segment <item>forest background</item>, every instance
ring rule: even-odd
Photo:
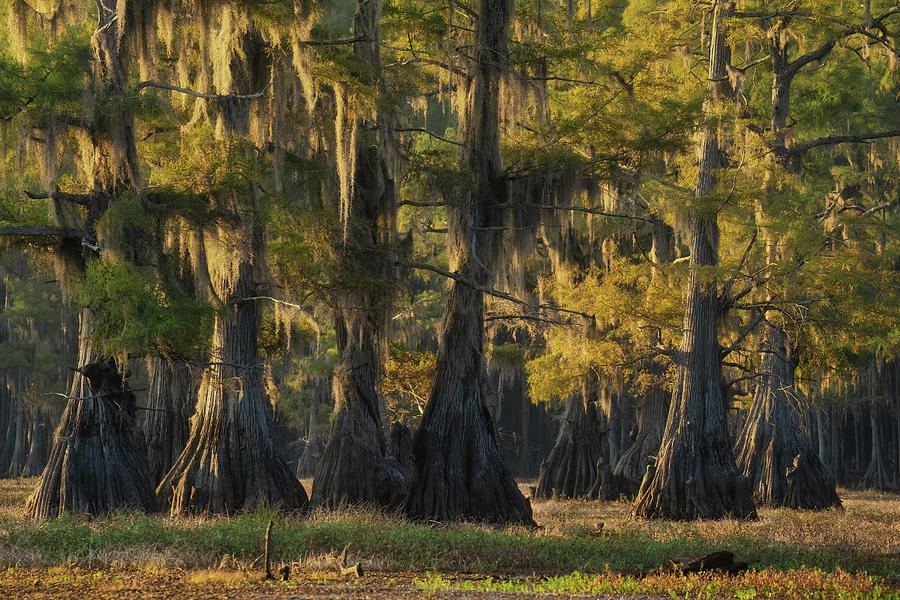
[[[898,143],[898,6],[891,2],[549,1],[397,2],[8,0],[0,56],[1,233],[4,239],[0,467],[8,477],[42,475],[26,511],[42,520],[70,511],[100,514],[125,506],[178,514],[373,503],[422,519],[533,524],[532,507],[513,478],[536,478],[533,498],[634,499],[634,515],[675,519],[755,517],[757,506],[823,509],[840,505],[836,485],[891,490],[900,486]]]

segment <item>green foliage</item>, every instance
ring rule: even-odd
[[[194,356],[210,337],[212,328],[213,310],[211,306],[194,299],[184,297],[162,286],[152,272],[129,263],[98,259],[90,264],[78,289],[79,301],[90,310],[94,320],[91,334],[96,349],[103,354],[121,357],[131,354],[154,354],[180,356]]]
[[[390,347],[385,373],[381,385],[381,392],[385,400],[388,413],[391,421],[398,421],[410,426],[417,425],[431,392],[436,366],[436,354],[429,351],[413,351],[398,343],[393,343]]]
[[[168,188],[172,198],[186,200],[188,190],[200,203],[205,194],[227,191],[247,193],[248,183],[261,181],[268,172],[269,166],[258,149],[247,140],[239,138],[217,139],[214,129],[209,123],[197,126],[179,140],[174,154],[170,145],[164,141],[158,142],[154,148],[148,148],[148,152],[158,161],[152,172],[151,183]]]
[[[759,558],[753,568],[783,571],[802,568],[832,572],[866,570],[872,576],[892,576],[896,569],[896,560],[843,552],[834,546],[812,550],[769,540],[735,534],[716,544],[691,534],[690,525],[678,538],[661,541],[646,533],[610,532],[601,537],[573,535],[543,535],[538,532],[490,529],[470,524],[426,526],[381,513],[361,511],[309,518],[289,517],[272,510],[263,510],[231,518],[174,520],[123,511],[87,522],[69,515],[47,523],[7,522],[0,543],[23,552],[36,553],[43,564],[74,562],[109,552],[123,553],[132,550],[171,548],[196,566],[218,565],[223,555],[231,555],[240,560],[254,560],[261,554],[267,522],[272,521],[277,556],[290,559],[338,553],[349,543],[358,556],[382,556],[391,570],[519,574],[523,572],[564,573],[576,570],[595,573],[648,571],[669,566],[671,557],[698,556],[716,550],[729,550],[739,555]],[[704,580],[681,581],[681,585],[695,586]]]
[[[55,39],[39,35],[30,36],[25,61],[21,62],[8,53],[10,49],[7,45],[0,53],[0,99],[0,116],[5,120],[19,118],[38,124],[50,114],[78,117],[83,107],[84,92],[91,54],[90,43],[90,30],[86,24],[67,28]]]

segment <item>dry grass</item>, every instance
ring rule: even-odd
[[[545,536],[588,535],[599,530],[623,533],[644,534],[659,542],[688,539],[701,540],[713,543],[722,543],[735,538],[760,539],[815,551],[826,549],[883,556],[900,545],[900,495],[876,492],[841,489],[839,493],[844,505],[844,510],[808,511],[761,508],[757,521],[723,520],[686,523],[635,519],[631,518],[631,503],[622,501],[603,503],[593,502],[532,500],[536,521],[543,526]]]
[[[36,480],[0,480],[0,566],[61,565],[91,569],[199,570],[259,571],[266,522],[275,520],[274,561],[291,564],[295,572],[336,571],[342,549],[350,543],[349,560],[362,560],[366,571],[419,571],[560,575],[577,570],[597,573],[608,565],[615,571],[645,573],[674,559],[727,548],[743,558],[759,558],[756,568],[783,571],[809,566],[828,571],[839,569],[890,576],[900,573],[900,554],[888,555],[900,542],[900,496],[842,490],[845,510],[818,512],[761,509],[759,521],[704,521],[689,523],[633,520],[627,502],[533,501],[534,515],[541,528],[536,530],[514,527],[499,529],[470,524],[424,525],[409,522],[401,514],[361,508],[336,511],[314,511],[306,515],[283,515],[273,510],[234,516],[151,517],[129,512],[93,519],[71,516],[47,523],[35,523],[23,518],[24,503]]]

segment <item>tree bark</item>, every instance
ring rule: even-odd
[[[187,446],[156,490],[162,501],[169,503],[172,513],[225,512],[275,505],[287,510],[302,509],[308,503],[308,495],[276,448],[263,391],[263,362],[258,355],[257,340],[259,321],[256,275],[262,268],[265,255],[265,229],[253,213],[262,209],[258,185],[250,179],[211,194],[214,210],[220,214],[219,224],[197,234],[195,266],[200,272],[195,274],[211,301],[222,304],[214,323],[209,367],[204,371]],[[233,140],[247,139],[254,100],[239,95],[254,93],[269,83],[270,69],[266,44],[243,9],[231,3],[218,2],[209,4],[218,10],[219,36],[228,40],[221,50],[227,54],[216,66],[217,92],[229,96],[217,100],[219,136]]]
[[[637,497],[634,510],[635,516],[684,520],[703,518],[756,518],[756,513],[748,483],[736,467],[729,443],[721,381],[721,363],[717,332],[719,305],[716,282],[710,268],[718,263],[719,230],[716,213],[712,210],[694,209],[690,214],[690,272],[687,288],[682,344],[673,357],[677,367],[675,384],[666,427],[656,462],[646,473]],[[710,48],[709,82],[711,94],[704,111],[708,115],[713,116],[727,95],[726,65],[727,61],[722,5],[715,3]],[[715,123],[708,124],[702,134],[699,172],[695,194],[697,198],[705,199],[714,188],[715,170],[724,166]]]
[[[298,462],[297,471],[297,478],[312,477],[318,468],[327,439],[323,440],[323,436],[318,432],[318,414],[319,408],[323,403],[332,404],[330,386],[327,378],[317,378],[306,385],[310,395],[309,418],[307,426],[306,445]]]
[[[417,475],[407,503],[407,513],[416,518],[444,521],[464,519],[498,523],[533,523],[530,504],[521,493],[503,461],[496,438],[493,421],[485,405],[484,310],[482,293],[456,280],[448,282],[434,386],[414,441]],[[500,208],[507,200],[507,188],[500,161],[498,131],[498,105],[501,69],[507,62],[506,32],[512,15],[510,0],[480,0],[476,33],[474,75],[469,85],[466,108],[461,128],[466,142],[463,159],[473,174],[472,190],[461,196],[451,210],[448,238],[451,269],[464,279],[486,287],[491,286],[490,258],[493,238],[490,227],[498,225]]]
[[[135,421],[135,397],[112,360],[94,361],[87,337],[89,319],[85,309],[82,313],[79,329],[79,367],[74,378],[69,400],[55,435],[48,462],[37,486],[26,507],[27,516],[39,519],[55,518],[65,511],[81,512],[96,515],[122,508],[153,510],[156,504],[144,449],[140,446]]]
[[[636,496],[644,476],[658,453],[666,423],[669,401],[668,393],[659,385],[654,385],[648,392],[639,412],[636,435],[632,444],[615,465],[612,478],[619,483],[620,492],[632,498]],[[662,378],[662,372],[658,365],[653,365],[656,375]]]
[[[39,483],[27,506],[27,514],[39,518],[51,518],[66,510],[98,514],[125,506],[153,510],[155,502],[144,450],[137,442],[132,394],[112,362],[95,362],[89,342],[90,319],[87,311],[83,309],[79,323],[79,363],[89,381],[77,374],[61,422],[57,428],[49,458]],[[88,187],[92,190],[87,199],[84,219],[79,218],[65,200],[53,200],[52,215],[60,227],[80,229],[87,243],[77,249],[57,247],[58,256],[80,273],[87,262],[96,258],[96,253],[86,249],[94,244],[103,247],[93,226],[120,194],[141,186],[135,142],[133,109],[124,108],[114,119],[97,107],[106,107],[122,98],[127,82],[127,65],[120,49],[125,33],[117,16],[121,0],[110,0],[99,4],[99,23],[91,39],[92,53],[89,106],[96,108],[87,121],[86,144],[81,150],[89,173]],[[62,272],[63,285],[71,285],[71,274]]]
[[[351,203],[345,208],[344,239],[339,245],[347,275],[335,296],[335,322],[340,362],[334,376],[335,411],[332,417],[331,432],[313,484],[312,500],[315,504],[331,507],[357,503],[374,503],[389,506],[403,506],[408,494],[409,484],[396,461],[385,454],[385,441],[377,389],[381,375],[393,273],[392,256],[393,252],[395,207],[394,190],[385,157],[388,131],[382,115],[376,115],[374,122],[362,119],[357,147],[351,149],[355,154]],[[382,0],[365,0],[357,3],[353,32],[355,38],[365,40],[354,43],[355,55],[370,67],[365,83],[378,88],[380,75],[379,43]]]
[[[748,417],[734,450],[737,458],[737,464],[752,486],[757,500],[761,504],[806,509],[823,509],[842,505],[837,495],[834,477],[818,458],[806,431],[800,425],[794,384],[795,354],[785,333],[771,324],[766,324],[767,343],[760,366],[762,375],[755,392]]]
[[[140,415],[139,424],[145,439],[151,475],[156,486],[169,471],[185,447],[189,432],[190,411],[196,394],[194,380],[187,365],[159,357],[147,357],[146,362],[149,384],[145,411]]]
[[[569,397],[566,402],[566,406],[556,443],[549,455],[541,464],[539,477],[534,497],[547,499],[560,498],[578,498],[591,499],[591,493],[600,474],[598,467],[605,463],[602,445],[603,440],[601,419],[597,407],[597,398],[589,391],[589,387],[586,383],[582,394]]]
[[[888,472],[883,453],[883,449],[881,421],[879,417],[879,407],[873,404],[869,408],[869,417],[871,433],[871,451],[868,466],[862,478],[862,486],[867,489],[888,490],[893,489],[893,481]]]
[[[49,448],[50,430],[49,416],[45,407],[37,406],[33,411],[29,439],[29,448],[25,465],[21,473],[21,477],[33,477],[41,474],[47,462]]]
[[[203,374],[197,407],[186,447],[156,490],[161,502],[170,504],[172,514],[250,510],[263,506],[277,506],[287,510],[304,508],[308,500],[306,493],[277,450],[268,420],[262,388],[262,365],[257,350],[257,308],[254,302],[238,301],[253,295],[254,286],[249,254],[244,254],[245,260],[238,265],[238,281],[225,303],[235,309],[217,314],[215,321],[210,365]]]

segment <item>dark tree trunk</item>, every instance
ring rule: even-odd
[[[633,443],[617,462],[613,471],[613,477],[620,487],[619,492],[631,497],[636,497],[644,476],[659,451],[668,413],[669,395],[660,385],[654,385],[648,392],[638,415],[637,430]],[[662,377],[662,371],[655,364],[655,375]]]
[[[605,423],[605,442],[607,447],[604,456],[609,464],[616,464],[623,451],[629,428],[625,416],[623,408],[624,400],[621,393],[618,393],[607,384],[601,386],[600,397],[600,403]]]
[[[12,378],[14,384],[10,391],[13,398],[14,414],[10,423],[11,452],[8,458],[4,463],[5,472],[7,477],[19,477],[25,465],[28,447],[27,438],[27,417],[22,394],[25,388],[23,380],[22,368],[14,368]]]
[[[107,513],[123,507],[150,510],[156,506],[148,465],[135,422],[135,398],[114,362],[110,360],[92,362],[91,350],[87,338],[87,317],[83,311],[80,329],[79,369],[74,379],[69,401],[56,432],[48,461],[35,491],[27,503],[26,511],[29,516],[40,519],[56,518],[64,511],[82,512],[95,515]]]
[[[568,397],[556,444],[541,465],[539,478],[535,492],[535,498],[582,498],[589,499],[597,481],[601,478],[598,468],[605,463],[602,446],[603,438],[603,428],[597,406],[597,398],[587,390],[589,386],[585,385],[585,391],[581,395]]]
[[[760,366],[762,375],[756,389],[748,418],[735,447],[737,463],[753,488],[757,501],[767,505],[806,509],[822,509],[841,505],[832,474],[818,458],[805,430],[800,426],[794,383],[795,355],[787,336],[779,328],[766,324],[767,343]]]
[[[335,410],[332,420],[331,434],[313,483],[312,501],[316,504],[331,507],[357,503],[375,503],[388,506],[402,506],[408,492],[408,484],[396,460],[385,455],[385,443],[380,414],[379,399],[375,390],[379,359],[376,342],[370,334],[377,324],[365,321],[372,315],[360,310],[343,310],[345,318],[338,320],[338,343],[341,359],[334,376]]]
[[[390,283],[393,278],[392,260],[395,205],[393,183],[384,157],[387,131],[379,114],[375,123],[362,122],[357,147],[349,149],[356,154],[351,201],[344,211],[343,269],[357,276],[346,278],[335,299],[335,321],[340,362],[334,377],[335,406],[329,439],[313,483],[312,500],[315,504],[334,507],[350,503],[373,503],[390,506],[402,506],[408,494],[409,482],[405,479],[397,461],[385,455],[385,442],[380,409],[381,401],[376,390],[379,383],[390,301]],[[354,45],[355,54],[372,68],[367,84],[378,86],[380,58],[378,45],[382,2],[365,0],[358,3],[354,20],[354,37],[366,39]]]
[[[25,477],[40,476],[47,462],[51,427],[48,414],[46,408],[38,405],[33,412],[29,438],[29,449],[25,465],[20,476]]]
[[[111,362],[94,362],[88,338],[91,332],[89,313],[84,309],[79,322],[78,360],[89,382],[76,374],[67,405],[55,434],[47,465],[27,508],[28,514],[38,518],[56,517],[63,509],[97,514],[123,507],[154,509],[155,501],[144,449],[139,446],[134,417],[133,396]],[[75,211],[62,200],[53,200],[53,215],[58,226],[81,229],[86,243],[74,250],[58,247],[56,257],[80,272],[97,254],[86,249],[95,243],[102,248],[105,244],[94,229],[96,221],[122,193],[140,188],[140,178],[135,143],[133,110],[123,107],[112,119],[104,108],[90,115],[84,137],[86,145],[80,149],[89,169],[89,181],[85,184],[91,191],[83,222],[73,223]],[[92,55],[89,106],[106,107],[119,103],[125,90],[127,79],[126,61],[120,48],[127,33],[117,16],[123,0],[109,0],[98,4],[98,25],[91,39]],[[65,285],[71,284],[72,275],[63,272],[60,277]]]
[[[412,517],[442,521],[465,519],[498,523],[533,523],[530,504],[521,493],[503,461],[496,438],[492,419],[485,405],[486,378],[483,352],[484,342],[484,305],[482,293],[456,279],[448,282],[434,386],[414,442],[418,474],[407,504],[407,511]],[[491,286],[490,260],[493,238],[490,228],[499,224],[500,205],[507,203],[507,190],[499,155],[498,108],[501,67],[507,63],[506,33],[512,14],[510,0],[480,0],[476,35],[474,72],[467,95],[467,104],[461,128],[466,142],[463,158],[473,174],[472,190],[456,200],[449,223],[450,266],[463,280],[485,286]]]
[[[318,467],[327,440],[323,440],[318,430],[318,416],[319,408],[323,403],[332,404],[330,386],[327,378],[317,378],[308,385],[310,396],[309,418],[307,426],[306,444],[297,466],[297,478],[312,477]]]
[[[215,320],[210,366],[204,373],[199,392],[199,400],[186,447],[156,490],[162,504],[169,504],[172,513],[223,512],[254,509],[263,506],[278,506],[287,510],[304,508],[308,499],[305,491],[278,452],[269,424],[262,388],[262,365],[257,352],[257,308],[255,303],[239,300],[252,296],[254,288],[249,255],[244,255],[248,260],[239,264],[237,285],[226,299],[226,306],[236,306],[232,314],[218,314]]]
[[[888,490],[893,489],[893,481],[888,472],[886,462],[883,455],[883,449],[881,419],[879,417],[879,407],[873,404],[869,408],[869,417],[871,433],[871,451],[868,466],[862,478],[862,487],[867,489]]]
[[[729,440],[721,382],[721,361],[717,333],[719,303],[716,284],[706,268],[718,264],[719,229],[716,215],[695,210],[690,215],[690,275],[687,283],[686,306],[681,347],[674,354],[676,380],[666,426],[657,459],[643,479],[634,508],[635,515],[647,518],[689,519],[734,517],[755,519],[756,513],[749,485],[736,467]],[[716,3],[714,10],[710,51],[709,79],[712,96],[704,111],[712,115],[721,106],[728,92],[726,70],[727,59],[722,7]],[[710,123],[703,133],[696,196],[703,199],[714,189],[715,170],[723,166],[716,125]]]
[[[158,484],[169,471],[185,447],[189,432],[189,423],[191,408],[196,397],[194,379],[187,365],[158,357],[148,357],[146,361],[149,383],[146,405],[147,410],[142,411],[139,422],[146,444],[150,470],[154,485]]]
[[[255,274],[262,269],[265,252],[265,230],[253,214],[262,208],[257,185],[247,180],[243,186],[220,190],[212,199],[216,211],[221,215],[219,224],[210,231],[197,232],[202,241],[196,242],[198,278],[211,300],[223,305],[215,319],[209,365],[203,375],[187,446],[156,490],[160,500],[169,504],[172,513],[227,512],[274,505],[286,510],[303,509],[308,502],[308,495],[278,451],[271,427],[263,387],[264,362],[260,359],[257,346],[259,315]],[[270,69],[267,46],[247,15],[234,3],[210,3],[218,12],[222,36],[233,37],[222,49],[227,55],[218,65],[217,81],[222,94],[248,94],[265,88],[269,83]],[[230,99],[217,102],[222,138],[246,139],[251,121],[252,101]]]

